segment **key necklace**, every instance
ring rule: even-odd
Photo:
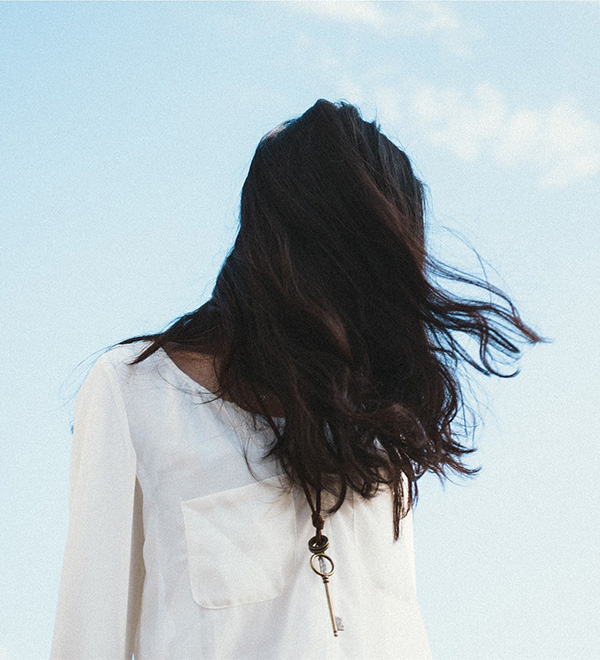
[[[312,498],[306,484],[302,484],[312,513],[312,521],[316,531],[316,535],[309,540],[308,545],[309,549],[312,554],[310,561],[310,565],[313,571],[322,578],[325,589],[328,608],[334,636],[338,636],[338,631],[343,631],[342,618],[334,616],[329,589],[329,578],[334,572],[335,568],[333,560],[325,553],[329,546],[328,538],[321,533],[324,526],[324,521],[320,513],[321,507],[321,489],[316,490],[315,504],[313,504]]]

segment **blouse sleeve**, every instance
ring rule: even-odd
[[[139,615],[139,606],[145,573],[142,555],[143,537],[141,489],[136,477],[136,456],[132,443],[124,404],[116,374],[106,356],[102,356],[93,367],[76,398],[70,473],[69,526],[63,564],[51,656],[51,660],[131,660]]]

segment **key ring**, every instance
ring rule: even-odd
[[[316,553],[311,556],[310,565],[313,571],[323,578],[328,578],[334,573],[335,567],[333,560],[327,555],[323,553]],[[326,561],[330,563],[331,567],[332,568],[328,571],[322,567]],[[319,568],[315,568],[314,560],[319,557]]]

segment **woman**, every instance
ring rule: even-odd
[[[242,191],[239,233],[217,279],[211,299],[158,334],[132,338],[109,350],[95,364],[77,398],[72,457],[70,522],[53,648],[53,659],[180,659],[427,658],[430,652],[416,597],[411,512],[417,493],[417,481],[425,472],[473,474],[463,459],[472,450],[460,442],[464,407],[457,375],[466,363],[485,374],[504,376],[497,364],[520,357],[519,343],[542,340],[521,319],[508,298],[490,284],[435,263],[425,250],[423,184],[414,176],[408,157],[350,104],[319,100],[300,117],[285,122],[260,140]],[[485,292],[485,300],[455,296],[439,285],[444,277]],[[458,341],[462,335],[476,340],[480,349],[475,357]]]

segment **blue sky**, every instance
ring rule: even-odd
[[[441,489],[434,478],[424,477],[415,517],[419,597],[436,660],[586,660],[596,656],[600,635],[594,613],[600,608],[598,454],[599,281],[600,113],[600,3],[579,2],[327,2],[128,2],[0,3],[0,121],[2,200],[0,207],[2,363],[0,550],[5,570],[0,587],[0,660],[28,660],[48,657],[66,532],[72,398],[96,352],[127,336],[158,329],[205,300],[235,233],[240,189],[259,137],[282,121],[302,113],[320,97],[353,101],[407,152],[427,186],[432,249],[446,260],[480,273],[477,260],[456,233],[489,262],[488,275],[514,298],[525,319],[554,342],[527,352],[519,378],[498,382],[479,379],[476,384],[484,422],[478,434],[480,476]]]

